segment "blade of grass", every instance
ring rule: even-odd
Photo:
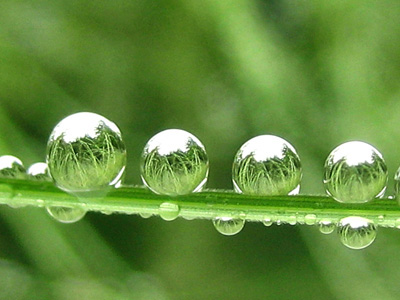
[[[40,207],[48,206],[83,207],[89,211],[96,211],[108,213],[139,214],[148,214],[159,215],[159,206],[168,201],[179,205],[179,217],[190,219],[198,218],[205,219],[212,219],[218,216],[226,216],[242,218],[248,221],[257,221],[261,222],[266,219],[279,220],[283,222],[290,220],[295,216],[297,223],[313,225],[322,219],[336,223],[341,218],[355,215],[368,218],[380,226],[387,227],[394,227],[400,225],[400,207],[395,200],[389,198],[376,200],[369,203],[360,205],[339,203],[326,196],[310,195],[284,196],[250,196],[222,190],[209,190],[199,193],[194,193],[184,196],[172,197],[153,194],[144,187],[126,186],[111,190],[105,198],[83,198],[79,199],[58,189],[50,182],[38,182],[26,180],[6,179],[0,179],[0,204],[7,204],[13,207],[19,207],[29,205]]]

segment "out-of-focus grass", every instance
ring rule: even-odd
[[[210,158],[210,187],[231,188],[231,166],[234,155],[243,142],[256,135],[270,133],[289,139],[299,152],[304,172],[302,193],[322,193],[322,168],[325,157],[338,144],[353,139],[364,140],[374,145],[384,154],[391,178],[399,163],[398,147],[400,118],[399,86],[400,72],[400,7],[395,0],[379,2],[366,1],[238,1],[234,3],[207,0],[200,3],[193,1],[49,1],[3,0],[0,5],[0,153],[18,155],[27,165],[44,159],[45,145],[53,126],[66,115],[79,111],[93,111],[116,121],[126,140],[129,155],[126,181],[139,184],[139,156],[148,138],[165,128],[181,128],[192,132],[204,142]],[[177,221],[169,223],[153,218],[145,220],[127,216],[90,215],[78,224],[68,226],[55,223],[40,210],[1,207],[0,251],[1,255],[0,298],[29,299],[206,299],[289,299],[397,299],[398,292],[400,241],[396,230],[381,230],[374,245],[360,252],[349,251],[341,246],[336,236],[321,236],[315,228],[247,226],[238,236],[226,237],[217,234],[209,223],[202,221]],[[394,191],[390,179],[388,193]]]

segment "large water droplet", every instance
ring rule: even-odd
[[[319,231],[324,234],[331,234],[336,228],[336,227],[335,223],[334,223],[329,220],[321,220],[319,223]]]
[[[47,164],[42,162],[38,162],[33,164],[28,168],[27,173],[30,179],[34,180],[43,181],[50,181],[52,180],[50,176]]]
[[[99,115],[92,113],[83,112],[71,115],[62,120],[54,129],[50,136],[47,147],[47,162],[50,173],[56,185],[64,191],[75,194],[80,197],[90,197],[94,195],[104,195],[110,186],[114,186],[120,181],[125,169],[126,161],[126,153],[125,146],[118,128],[114,123]]]
[[[243,229],[245,222],[244,220],[239,218],[225,217],[218,217],[214,219],[213,220],[213,224],[217,231],[224,235],[230,236],[238,233]]]
[[[161,204],[159,208],[159,214],[161,218],[167,221],[171,221],[176,219],[179,215],[180,208],[179,207],[176,203],[166,202],[165,202]]]
[[[325,163],[325,168],[324,183],[326,192],[336,200],[345,203],[362,203],[370,201],[375,198],[383,196],[386,186],[388,174],[386,164],[381,154],[372,146],[366,143],[357,141],[351,141],[343,144],[334,149],[329,155]]]
[[[142,154],[141,161],[141,177],[143,182],[149,189],[158,194],[170,195],[172,196],[188,194],[192,192],[197,192],[202,190],[207,180],[209,165],[208,157],[202,143],[193,135],[185,131],[177,129],[171,129],[160,132],[150,139],[146,145]]]
[[[0,177],[4,178],[8,178],[25,179],[26,177],[26,172],[25,168],[20,160],[16,157],[9,155],[5,155],[0,157]]]
[[[300,159],[292,145],[283,139],[279,137],[271,135],[261,135],[253,138],[246,142],[238,151],[234,159],[232,173],[233,184],[236,191],[240,193],[259,195],[280,195],[295,194],[299,192],[299,187],[302,175]]]
[[[340,220],[338,226],[338,232],[340,236],[341,242],[347,247],[351,249],[361,249],[365,248],[371,244],[376,239],[377,229],[374,223],[370,220],[360,217],[355,217],[351,216]]]
[[[69,207],[53,206],[49,206],[51,207],[46,207],[48,214],[56,220],[62,223],[72,223],[76,222],[80,220],[85,216],[86,212],[85,208],[79,207]]]

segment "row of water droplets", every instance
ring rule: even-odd
[[[82,199],[90,196],[103,197],[110,188],[119,186],[124,174],[126,163],[126,150],[120,131],[114,123],[94,113],[77,113],[62,120],[54,129],[50,136],[47,147],[46,164],[42,164],[42,176],[48,175],[59,188]],[[149,140],[142,153],[140,166],[142,182],[154,193],[172,196],[182,195],[201,191],[205,186],[208,177],[209,163],[204,145],[193,135],[183,130],[169,129],[159,133]],[[253,195],[293,195],[299,192],[302,173],[300,159],[294,147],[282,138],[270,135],[262,135],[247,141],[238,151],[233,161],[232,178],[235,192]],[[374,147],[362,142],[350,142],[337,147],[326,159],[324,184],[327,192],[335,200],[346,203],[361,203],[370,201],[383,195],[386,187],[387,177],[387,168],[382,156]],[[372,221],[354,216],[344,219],[335,224],[328,224],[323,220],[319,221],[321,232],[326,233],[334,230],[337,224],[342,242],[351,248],[363,248],[359,246],[351,246],[351,239],[354,244],[369,237],[375,238],[376,228]],[[236,234],[243,228],[245,216],[221,216],[214,217],[214,225],[218,231],[226,235]],[[74,208],[51,207],[47,209],[50,215],[63,222],[73,222],[83,217],[87,211],[82,206]],[[160,205],[159,214],[164,220],[172,220],[179,216],[180,209],[177,203],[167,202]],[[282,223],[294,224],[303,222],[294,216],[285,220],[272,220],[266,217],[263,224]],[[315,215],[310,214],[303,217],[305,224],[313,224],[317,222]],[[8,176],[6,168],[2,168],[4,176]],[[396,183],[400,182],[400,175],[396,177]],[[149,213],[142,216],[148,217]]]
[[[28,179],[38,181],[51,181],[51,178],[49,174],[47,164],[43,162],[34,163],[26,170],[20,159],[10,155],[5,155],[0,157],[0,177],[5,178]],[[63,223],[73,223],[82,219],[86,213],[83,202],[81,205],[68,207],[56,206],[47,206],[45,207],[48,214],[56,220]],[[18,208],[23,206],[17,202],[18,195],[13,195],[13,191],[10,191],[10,200],[7,204],[13,208]],[[37,202],[38,206],[45,206],[43,200],[38,199]]]

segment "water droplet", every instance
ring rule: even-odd
[[[37,199],[36,202],[37,207],[44,207],[44,200],[40,199]]]
[[[173,196],[189,194],[189,193],[201,191],[205,185],[208,176],[209,164],[208,157],[202,143],[193,135],[185,131],[177,129],[168,129],[157,134],[149,140],[144,149],[141,159],[141,177],[143,182],[149,189],[158,194],[169,195]]]
[[[48,214],[56,220],[62,223],[72,223],[76,222],[80,220],[85,216],[86,212],[86,210],[81,207],[69,207],[53,206],[49,206],[51,207],[46,207]]]
[[[32,164],[29,168],[28,167],[27,173],[30,179],[41,181],[51,181],[52,179],[49,173],[48,167],[46,163],[40,162]]]
[[[140,216],[145,219],[152,217],[154,215],[151,213],[139,213]]]
[[[289,216],[287,219],[287,223],[291,225],[296,225],[297,223],[297,218],[294,214],[293,216]]]
[[[268,227],[272,225],[273,224],[273,220],[270,218],[265,218],[262,222],[264,225]]]
[[[360,217],[347,217],[340,220],[338,226],[338,232],[340,236],[341,242],[347,247],[351,249],[361,249],[365,248],[370,245],[374,241],[376,237],[377,229],[374,223],[370,220]]]
[[[180,208],[179,207],[177,204],[169,202],[165,202],[161,204],[159,208],[159,213],[160,217],[166,221],[171,221],[176,219],[179,215]]]
[[[382,197],[386,188],[388,174],[386,164],[380,152],[372,146],[366,143],[357,141],[351,141],[343,144],[334,149],[329,155],[325,163],[324,185],[327,193],[339,202],[348,203],[364,203],[372,200],[378,197]]]
[[[307,214],[306,216],[305,214],[304,221],[306,225],[315,225],[316,223],[316,215],[314,214]]]
[[[336,229],[336,225],[329,220],[321,220],[319,223],[319,231],[324,234],[330,234]]]
[[[104,209],[100,211],[101,213],[106,215],[110,215],[114,212],[112,210]]]
[[[386,218],[382,215],[379,215],[378,218],[378,223],[380,224],[384,223],[385,219]]]
[[[25,168],[20,160],[16,157],[9,155],[5,155],[0,157],[0,177],[4,178],[8,178],[25,179],[26,177],[26,172]]]
[[[63,190],[81,197],[102,196],[108,191],[108,188],[115,185],[120,181],[125,169],[126,161],[126,153],[125,146],[118,128],[114,123],[99,115],[92,113],[83,112],[71,115],[62,120],[54,129],[51,134],[47,146],[47,162],[51,176],[58,187]]]
[[[300,159],[292,145],[283,139],[279,137],[271,135],[261,135],[253,138],[246,142],[238,151],[234,159],[232,173],[233,184],[236,192],[241,193],[259,195],[285,195],[298,193],[302,174]]]
[[[217,231],[224,235],[230,236],[238,233],[243,229],[245,222],[244,220],[239,218],[225,217],[218,217],[214,219],[213,220],[213,224]]]
[[[395,223],[395,227],[399,229],[400,229],[400,218],[399,218],[397,219],[396,219]]]

